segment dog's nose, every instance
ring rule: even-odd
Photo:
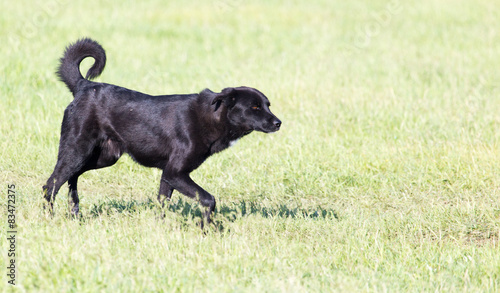
[[[281,128],[280,127],[282,123],[280,120],[276,120],[273,122],[275,127],[277,128]]]

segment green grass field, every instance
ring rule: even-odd
[[[465,292],[500,292],[500,19],[500,1],[400,1],[243,1],[239,0],[201,1],[128,1],[112,4],[107,1],[10,1],[3,4],[0,20],[0,125],[1,239],[0,292]],[[273,112],[283,121],[282,130],[274,134],[251,133],[233,147],[208,159],[191,177],[217,198],[216,225],[202,233],[198,226],[200,205],[175,191],[164,222],[159,220],[156,199],[161,171],[142,167],[125,156],[113,167],[84,174],[79,182],[82,220],[71,219],[67,212],[67,184],[57,196],[54,219],[44,214],[41,188],[55,166],[63,111],[73,98],[54,73],[65,46],[83,36],[93,37],[105,47],[108,59],[105,71],[98,80],[153,94],[193,93],[208,87],[216,92],[228,86],[248,85],[259,89],[271,99]],[[16,185],[16,286],[8,285],[8,183]],[[82,65],[84,72],[93,62],[87,59]]]

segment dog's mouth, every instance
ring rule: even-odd
[[[252,129],[244,133],[247,134],[254,130],[257,131],[265,133],[271,133],[279,131],[281,127],[282,123],[279,119],[276,118],[272,119],[272,120],[250,126]]]
[[[265,131],[263,132],[265,133],[273,133],[279,131],[280,128],[279,127],[271,130]]]
[[[276,132],[280,130],[281,122],[280,125],[274,125],[267,127],[257,128],[254,130],[259,131],[265,133],[271,133]]]

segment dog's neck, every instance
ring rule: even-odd
[[[227,109],[223,109],[220,114],[219,112],[214,120],[217,126],[217,131],[213,132],[213,137],[212,135],[211,141],[210,154],[216,153],[221,151],[233,145],[238,140],[252,131],[244,131],[238,128],[228,124],[228,119],[226,115],[227,113]]]
[[[202,122],[205,133],[204,134],[207,140],[207,144],[211,147],[209,153],[210,155],[221,151],[234,144],[237,140],[251,132],[252,131],[245,130],[240,127],[231,124],[227,116],[228,112],[228,108],[224,104],[220,105],[212,104],[212,100],[216,94],[207,89],[200,93],[200,99],[199,104],[206,109],[202,112],[212,113],[202,118]]]

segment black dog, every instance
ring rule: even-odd
[[[127,153],[137,162],[145,166],[163,169],[158,198],[163,209],[165,199],[169,199],[174,189],[191,198],[196,198],[206,209],[204,216],[207,223],[211,222],[210,217],[216,206],[215,198],[192,180],[188,175],[199,166],[210,156],[227,148],[231,143],[255,130],[267,133],[278,131],[282,123],[269,109],[270,103],[262,93],[255,89],[247,87],[225,88],[219,94],[206,89],[198,94],[152,96],[114,85],[89,81],[101,74],[105,66],[106,58],[104,49],[95,41],[85,38],[69,46],[60,60],[58,75],[73,94],[74,99],[65,110],[61,130],[58,158],[54,171],[43,188],[45,198],[48,202],[50,212],[53,213],[53,204],[56,195],[62,185],[68,180],[70,214],[79,215],[79,200],[77,192],[77,182],[80,175],[89,170],[113,166],[123,153]],[[92,57],[95,61],[84,79],[80,72],[79,65],[85,57]]]

